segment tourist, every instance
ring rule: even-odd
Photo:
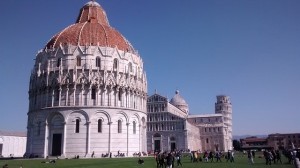
[[[194,159],[193,155],[193,151],[191,151],[190,154],[190,159],[192,163]]]
[[[181,154],[179,153],[178,152],[176,157],[177,163],[178,168],[180,164],[181,168],[182,167],[181,158]]]
[[[231,154],[229,150],[227,153],[227,157],[226,158],[227,162],[230,160]]]
[[[216,160],[217,158],[216,162],[221,161],[219,162],[223,162],[221,160],[221,154],[222,156],[221,152],[217,151],[216,154]]]
[[[281,154],[279,150],[278,150],[276,150],[276,160],[278,164],[279,160],[282,165]]]
[[[230,162],[234,162],[234,151],[231,151],[230,154]]]
[[[249,150],[248,153],[248,160],[249,164],[254,164],[252,152]]]
[[[173,157],[171,153],[169,153],[166,159],[167,168],[172,168]]]
[[[254,159],[255,157],[255,152],[256,151],[252,150],[252,155]]]
[[[210,150],[209,157],[210,161],[213,162],[214,156],[213,152],[211,151]]]

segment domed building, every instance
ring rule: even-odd
[[[225,95],[218,95],[215,105],[215,114],[207,114],[193,115],[189,114],[189,110],[188,105],[182,96],[176,91],[174,96],[170,101],[165,97],[157,93],[154,94],[147,99],[147,110],[148,114],[147,123],[147,146],[148,152],[171,151],[177,150],[190,151],[225,151],[232,150],[232,105],[229,97]]]
[[[29,95],[29,106],[27,132],[27,142],[26,153],[41,157],[53,156],[72,157],[76,155],[80,157],[89,157],[93,155],[100,158],[102,154],[112,153],[114,155],[121,153],[131,157],[133,153],[146,151],[146,119],[147,81],[143,66],[143,60],[127,39],[109,24],[106,13],[96,1],[90,1],[82,7],[76,22],[65,28],[52,37],[42,50],[38,52],[30,78]]]
[[[170,101],[170,103],[183,111],[188,114],[188,105],[185,100],[180,96],[182,95],[180,95],[178,90],[177,89],[174,96]]]

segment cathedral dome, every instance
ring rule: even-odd
[[[183,99],[179,93],[178,89],[175,93],[174,97],[170,100],[170,103],[183,111],[187,113],[188,113],[188,105],[184,99]]]
[[[112,27],[110,26],[105,12],[101,6],[96,2],[90,1],[81,8],[80,13],[76,21],[76,23],[69,26],[52,37],[46,45],[45,49],[57,48],[61,45],[69,44],[77,46],[77,45],[82,46],[95,46],[112,47],[112,48],[116,47],[121,50],[128,52],[133,52],[134,49],[126,38],[120,33]]]
[[[183,99],[179,93],[178,89],[175,93],[175,95],[170,101],[170,103],[174,105],[174,106],[181,105],[187,105],[186,101]]]

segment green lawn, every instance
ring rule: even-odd
[[[43,161],[48,161],[43,159],[37,159],[15,160],[0,160],[0,168],[7,163],[10,168],[19,168],[22,163],[23,168],[100,168],[98,167],[109,168],[155,168],[156,164],[154,158],[150,157],[143,158],[146,164],[140,165],[137,164],[137,158],[114,158],[110,159],[106,158],[100,159],[71,159],[57,160],[55,164],[45,163],[40,163]],[[264,168],[268,167],[273,168],[293,168],[293,165],[286,164],[287,160],[283,157],[283,164],[273,164],[270,166],[264,165],[264,159],[260,158],[254,158],[255,164],[253,165],[249,165],[246,157],[237,156],[234,163],[228,163],[223,159],[223,163],[205,163],[201,162],[197,163],[191,163],[188,157],[182,159],[182,163],[184,168],[246,168],[251,167],[260,168]]]

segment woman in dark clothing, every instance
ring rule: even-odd
[[[169,153],[166,159],[167,168],[172,168],[173,157],[171,153]]]

